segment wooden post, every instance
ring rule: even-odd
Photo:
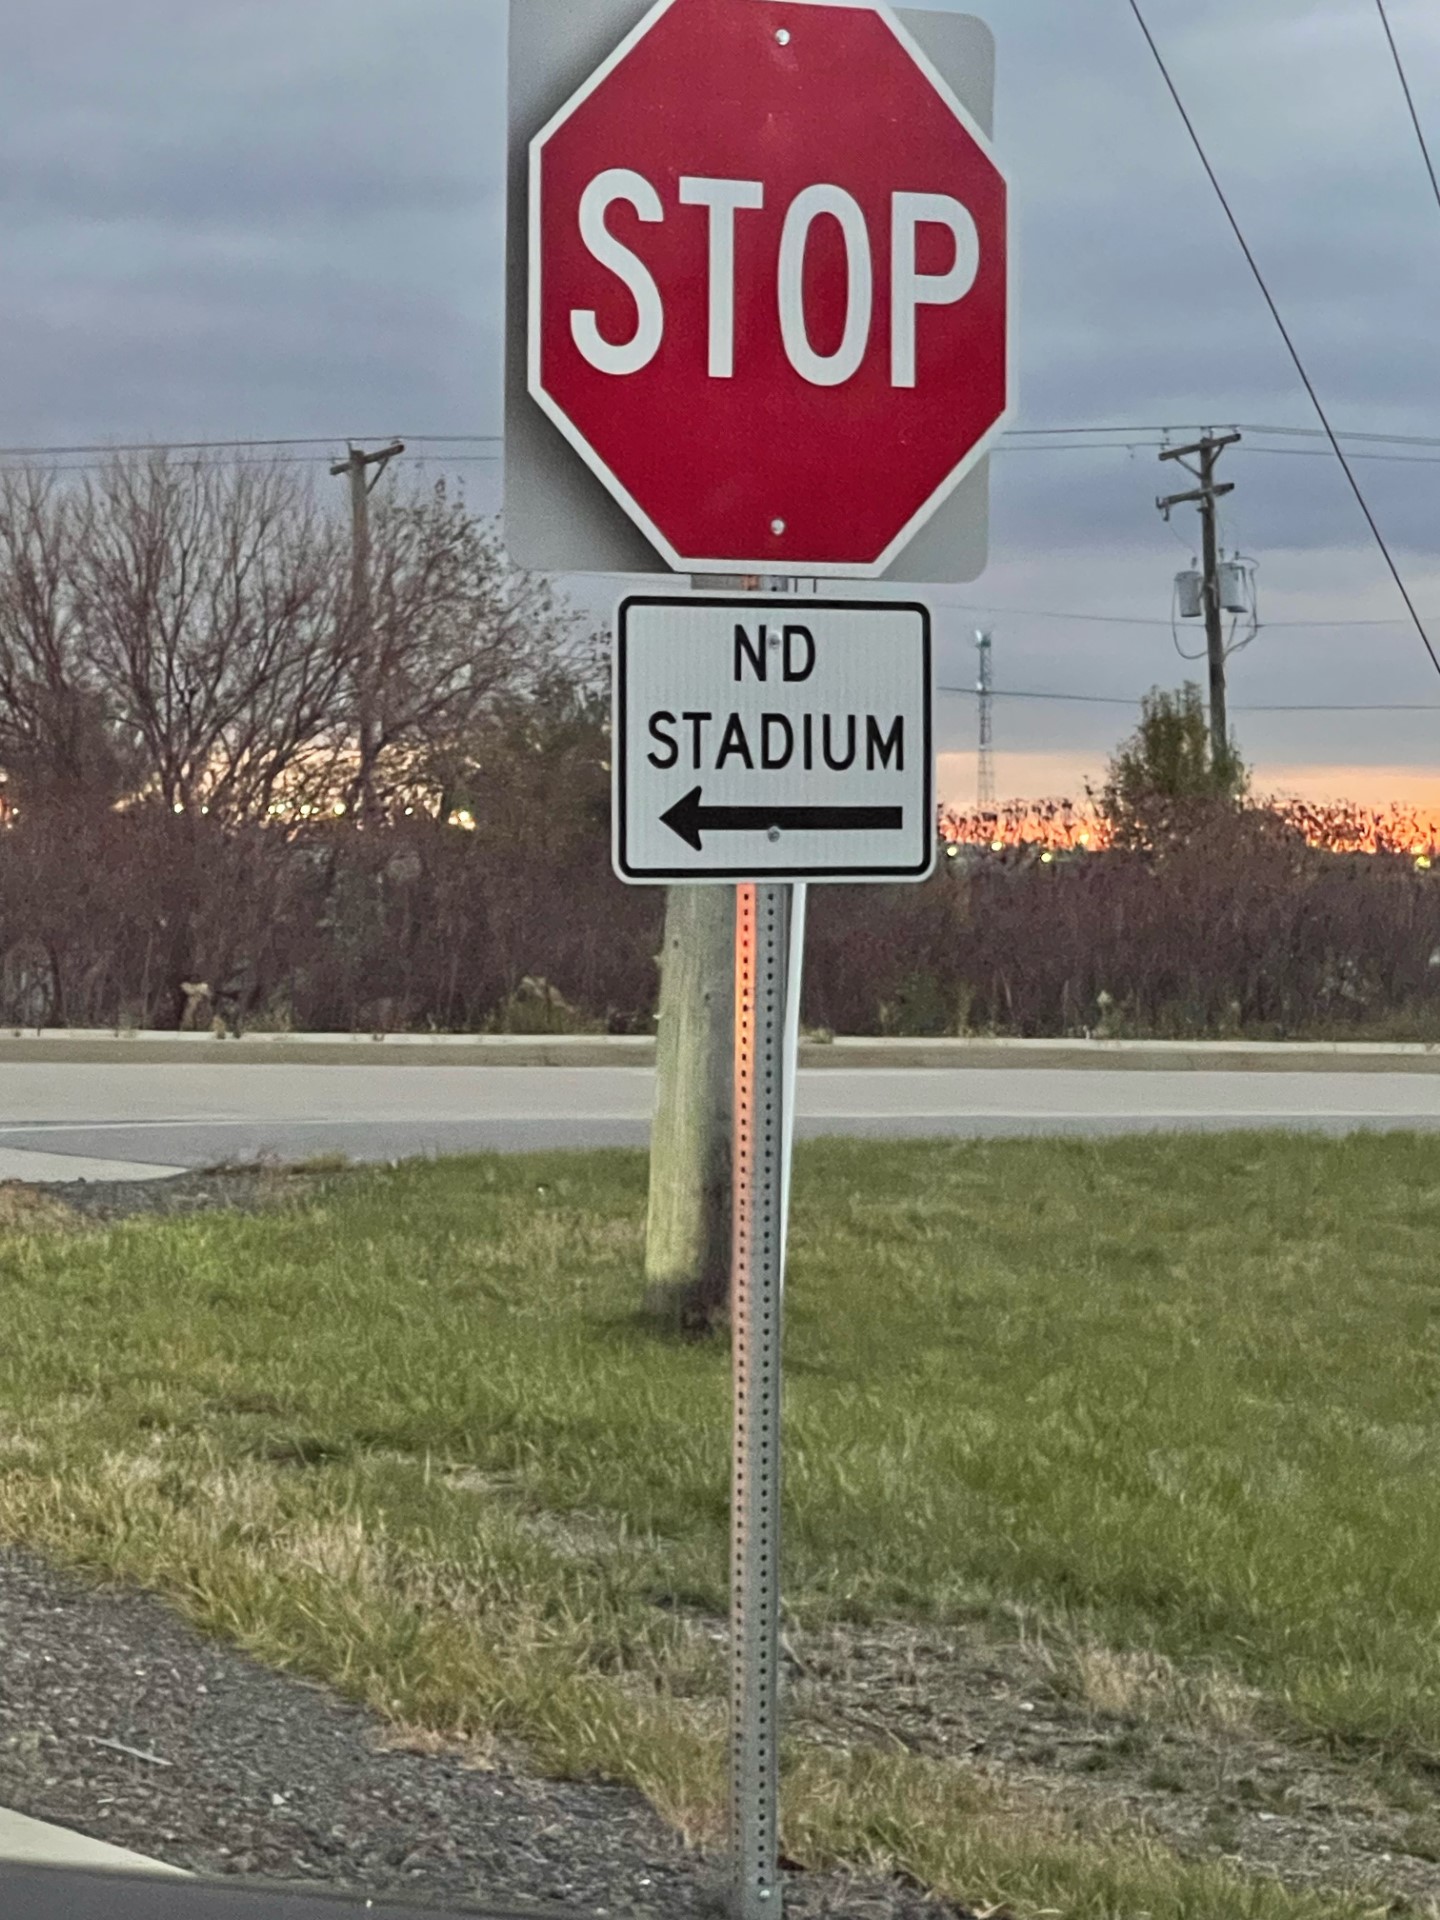
[[[369,494],[391,460],[404,453],[404,443],[397,441],[381,451],[367,453],[352,446],[345,460],[331,465],[331,476],[348,477],[351,498],[352,530],[351,641],[356,688],[357,773],[355,813],[367,823],[374,810],[375,713],[376,691],[371,611]],[[376,470],[372,479],[367,471],[373,466]]]
[[[662,958],[646,1255],[647,1307],[652,1314],[690,1332],[706,1331],[725,1318],[729,1302],[732,1222],[731,1201],[735,892],[731,886],[691,885],[668,889]]]
[[[647,1311],[688,1332],[708,1331],[728,1316],[731,1263],[735,888],[694,885],[668,888],[661,972],[646,1260]],[[691,576],[693,589],[729,592],[759,587],[756,576]]]

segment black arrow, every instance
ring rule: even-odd
[[[697,786],[661,816],[662,822],[696,851],[701,851],[704,832],[767,832],[771,829],[832,832],[904,830],[904,807],[845,807],[805,806],[775,807],[702,805],[702,789]]]

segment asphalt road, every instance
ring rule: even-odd
[[[13,1865],[0,1862],[0,1912],[17,1920],[363,1920],[448,1920],[436,1908],[372,1900],[362,1895],[305,1894],[288,1887],[249,1887],[241,1885]],[[510,1910],[466,1908],[466,1920],[508,1920],[545,1920],[544,1910],[532,1910],[525,1917]]]
[[[643,1144],[648,1136],[653,1077],[645,1068],[335,1065],[104,1064],[7,1062],[0,1070],[0,1178],[122,1177],[125,1171],[193,1168],[272,1155],[291,1161],[332,1153],[369,1161],[454,1153]],[[799,1130],[802,1136],[967,1137],[1118,1133],[1178,1129],[1306,1128],[1328,1133],[1440,1127],[1440,1074],[1323,1072],[1184,1072],[1024,1067],[1012,1069],[826,1069],[801,1076]],[[83,1171],[81,1160],[119,1171]]]

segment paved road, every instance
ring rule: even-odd
[[[448,1920],[435,1908],[349,1896],[304,1894],[287,1887],[251,1888],[240,1882],[188,1881],[0,1863],[0,1913],[14,1920]],[[468,1920],[546,1920],[542,1909],[526,1913],[467,1907]]]
[[[121,1177],[127,1169],[152,1172],[274,1155],[290,1160],[337,1152],[362,1161],[473,1151],[644,1144],[647,1137],[653,1082],[647,1069],[357,1065],[51,1064],[11,1062],[0,1068],[0,1178]],[[1096,1135],[1168,1129],[1307,1128],[1329,1133],[1440,1127],[1440,1076],[1401,1073],[1082,1071],[1031,1067],[1014,1069],[828,1070],[802,1074],[799,1129],[803,1136],[966,1137],[1042,1134]]]

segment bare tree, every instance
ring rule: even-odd
[[[560,606],[547,582],[510,566],[494,524],[477,520],[443,482],[427,494],[405,495],[391,488],[378,495],[371,536],[369,662],[351,661],[349,712],[358,711],[359,675],[368,664],[373,724],[369,746],[373,764],[356,770],[348,797],[353,803],[363,790],[376,793],[382,810],[469,737],[500,700],[528,690],[583,646],[574,617]]]
[[[261,818],[282,799],[287,813],[325,802],[352,809],[372,794],[382,815],[423,788],[444,800],[433,771],[464,752],[484,718],[571,658],[579,631],[544,583],[509,566],[495,527],[478,520],[442,486],[418,495],[387,489],[375,503],[365,638],[350,617],[353,588],[346,531],[303,474],[281,463],[178,461],[161,453],[111,460],[99,477],[68,488],[51,473],[0,473],[0,767],[55,794],[149,797],[181,813],[200,807],[222,819]],[[360,738],[361,691],[371,722]]]
[[[225,819],[262,816],[279,788],[328,778],[327,740],[332,739],[349,665],[343,631],[345,567],[336,523],[320,509],[306,480],[280,464],[179,462],[157,455],[115,460],[82,488],[77,509],[84,529],[73,556],[73,614],[87,661],[113,718],[144,750],[147,791],[178,811],[202,806]]]
[[[73,583],[75,553],[84,540],[85,503],[61,488],[53,473],[14,469],[0,472],[0,762],[14,788],[47,804],[83,805],[96,797],[112,801],[134,777],[137,762],[131,746],[112,722],[76,616]]]

